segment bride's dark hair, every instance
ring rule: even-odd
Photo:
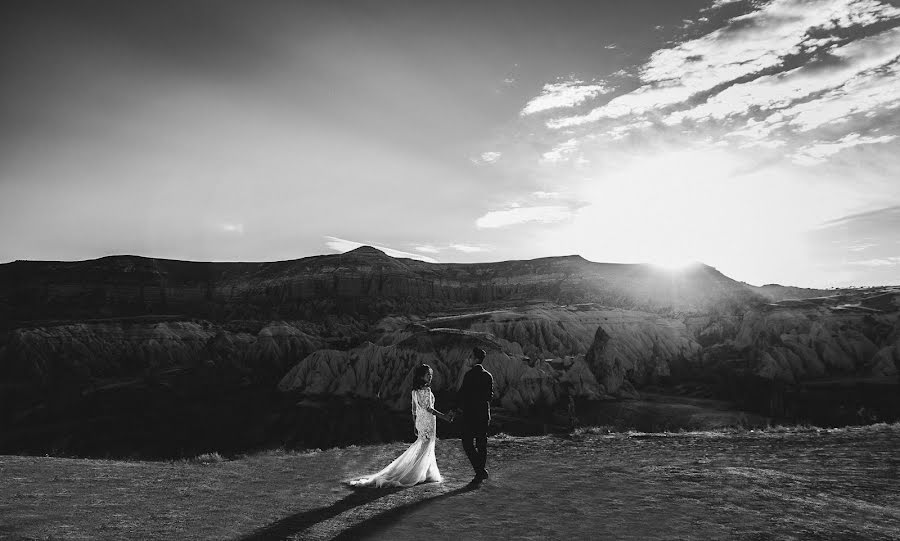
[[[415,368],[414,374],[413,389],[418,390],[428,386],[428,383],[425,378],[427,374],[432,373],[433,375],[433,370],[428,364],[422,364]]]

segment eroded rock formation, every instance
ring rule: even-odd
[[[0,373],[7,382],[17,381],[38,386],[69,383],[73,386],[95,386],[104,382],[147,376],[170,369],[217,369],[244,374],[252,379],[274,379],[309,353],[323,346],[323,341],[286,322],[270,322],[255,332],[231,331],[206,321],[163,321],[154,323],[139,321],[108,321],[16,329],[10,332],[5,345],[0,350]]]
[[[695,362],[701,350],[699,343],[690,335],[687,328],[682,321],[633,311],[615,311],[610,313],[598,327],[594,341],[586,355],[586,361],[593,371],[605,392],[613,394],[621,393],[634,394],[634,387],[657,382],[672,375],[673,368],[688,365]]]
[[[864,376],[883,376],[892,377],[898,374],[897,363],[900,358],[900,311],[874,310],[861,304],[848,306],[824,302],[808,302],[769,306],[750,311],[743,317],[740,329],[734,341],[735,349],[748,351],[754,372],[763,377],[791,382],[797,382],[828,377]],[[900,298],[898,294],[891,295],[891,299]]]
[[[522,413],[537,405],[554,406],[564,397],[595,399],[603,396],[596,380],[581,356],[535,361],[524,356],[519,346],[484,333],[438,328],[415,333],[395,345],[384,346],[368,343],[348,351],[320,350],[305,358],[286,374],[279,384],[279,390],[312,396],[344,396],[379,399],[397,410],[408,408],[414,367],[424,363],[431,366],[436,374],[431,385],[436,395],[452,398],[461,384],[463,376],[471,365],[472,347],[479,347],[488,352],[483,366],[494,375],[496,404],[510,411]]]
[[[672,372],[697,363],[702,348],[690,329],[680,318],[664,317],[654,313],[616,309],[594,304],[563,306],[545,304],[512,310],[500,310],[421,320],[415,323],[395,318],[381,322],[379,344],[394,344],[422,329],[447,327],[487,333],[521,350],[530,359],[540,360],[571,356],[586,356],[585,361],[600,384],[600,394],[608,396],[636,396],[634,388],[670,376]],[[695,323],[698,335],[707,332],[707,328]]]

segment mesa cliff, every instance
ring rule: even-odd
[[[678,313],[740,311],[746,304],[762,300],[761,296],[710,267],[699,264],[678,275],[647,265],[593,263],[576,256],[477,264],[435,264],[392,258],[373,248],[365,247],[345,253],[269,263],[205,263],[143,258],[134,256],[112,256],[91,261],[69,262],[21,261],[0,265],[0,324],[7,328],[38,321],[176,314],[218,321],[241,319],[272,320],[319,320],[331,314],[377,317],[392,314],[418,314],[476,306],[527,303],[537,300],[563,304],[594,302],[616,307]]]

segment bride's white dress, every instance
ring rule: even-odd
[[[435,400],[429,387],[412,391],[412,412],[415,419],[415,427],[417,435],[416,441],[402,454],[382,470],[374,474],[349,482],[353,486],[399,486],[408,487],[423,482],[441,482],[442,478],[436,463],[435,451],[436,429],[436,417],[428,410],[433,408]]]

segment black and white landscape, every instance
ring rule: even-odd
[[[0,9],[0,539],[582,539],[897,539],[900,533],[900,193],[900,4],[895,0],[754,0],[491,2],[114,2],[109,0],[14,2]],[[458,441],[463,424],[438,421],[435,453],[444,480],[401,489],[352,489],[343,482],[381,469],[417,439],[410,413],[415,367],[428,363],[435,409],[449,412],[461,403],[460,386],[478,348],[493,379],[487,482],[467,483],[473,473]]]

